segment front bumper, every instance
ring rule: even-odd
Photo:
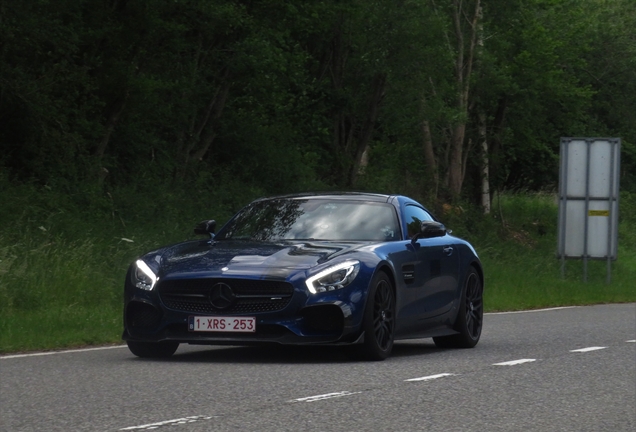
[[[293,284],[294,288],[290,301],[283,309],[277,311],[242,313],[204,312],[177,310],[167,307],[158,290],[146,291],[134,287],[127,277],[125,288],[124,327],[122,338],[127,341],[159,342],[164,341],[176,341],[181,343],[219,345],[246,345],[270,343],[287,344],[343,344],[355,342],[360,335],[366,290],[366,283],[352,285],[337,291],[315,295],[309,294],[302,283]],[[247,316],[254,317],[256,321],[256,331],[251,333],[205,332],[193,332],[188,329],[189,316]]]

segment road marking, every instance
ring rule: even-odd
[[[345,391],[341,392],[331,393],[326,394],[313,396],[302,398],[291,400],[287,402],[293,403],[300,402],[313,402],[328,399],[341,397],[354,395],[362,392],[354,392]]]
[[[628,340],[625,342],[630,343],[636,343],[636,339],[634,340]]]
[[[608,347],[604,347],[594,346],[595,347],[590,347],[579,349],[574,350],[570,350],[570,352],[577,352],[581,353],[599,350],[605,349]]]
[[[427,376],[409,379],[403,381],[410,382],[425,381],[432,380],[448,376],[453,376],[457,374],[446,373],[442,373],[440,374]]]
[[[39,352],[35,353],[21,354],[12,355],[0,356],[0,360],[7,359],[22,358],[27,357],[44,356],[58,354],[62,354],[83,352],[112,349],[123,348],[128,345],[118,345],[116,346],[111,346],[91,348],[77,349],[58,351]]]
[[[175,425],[192,423],[203,420],[209,420],[213,418],[212,416],[191,416],[187,417],[170,420],[148,424],[136,426],[126,427],[118,430],[121,431],[144,430],[151,430],[156,429],[163,426],[170,426]]]
[[[528,313],[539,312],[550,311],[566,309],[575,308],[579,306],[569,306],[567,307],[562,307],[546,308],[542,309],[526,310],[518,311],[498,312],[484,313],[484,315],[491,315],[512,314]]]
[[[518,359],[520,360],[516,360],[498,363],[493,364],[493,365],[498,366],[509,366],[532,362],[536,361],[536,359]]]

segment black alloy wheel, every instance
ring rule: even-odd
[[[480,337],[483,323],[483,288],[478,275],[476,271],[473,270],[469,273],[466,285],[466,293],[464,301],[464,308],[466,327],[468,335],[476,344]]]
[[[436,346],[446,348],[472,348],[479,342],[483,324],[483,287],[479,276],[475,268],[471,266],[466,276],[466,280],[460,303],[460,309],[456,320],[455,329],[459,333],[454,335],[433,338]]]
[[[179,343],[170,341],[166,342],[151,342],[127,341],[128,348],[134,355],[143,358],[166,358],[172,356],[179,346]]]
[[[395,327],[395,296],[392,284],[388,276],[383,272],[378,272],[373,279],[371,285],[367,302],[363,324],[364,334],[364,342],[361,347],[362,353],[366,359],[377,361],[386,359],[390,354],[393,346]]]

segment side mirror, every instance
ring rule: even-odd
[[[206,220],[197,224],[194,229],[194,233],[197,235],[210,235],[211,238],[214,238],[214,234],[216,226],[215,220]]]
[[[429,238],[442,237],[448,233],[450,233],[442,223],[435,221],[421,221],[420,227],[420,231],[413,236],[412,241],[415,241],[420,238]]]

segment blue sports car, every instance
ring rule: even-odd
[[[206,238],[176,244],[147,253],[130,266],[125,282],[124,327],[123,337],[132,353],[140,357],[167,357],[173,354],[180,343],[241,345],[265,343],[294,344],[350,344],[367,359],[382,360],[389,356],[395,340],[432,337],[438,347],[472,348],[479,342],[483,319],[483,270],[475,249],[467,242],[455,237],[420,204],[404,196],[361,193],[326,193],[282,196],[256,200],[241,210],[215,234],[215,221],[200,222],[193,231]]]

